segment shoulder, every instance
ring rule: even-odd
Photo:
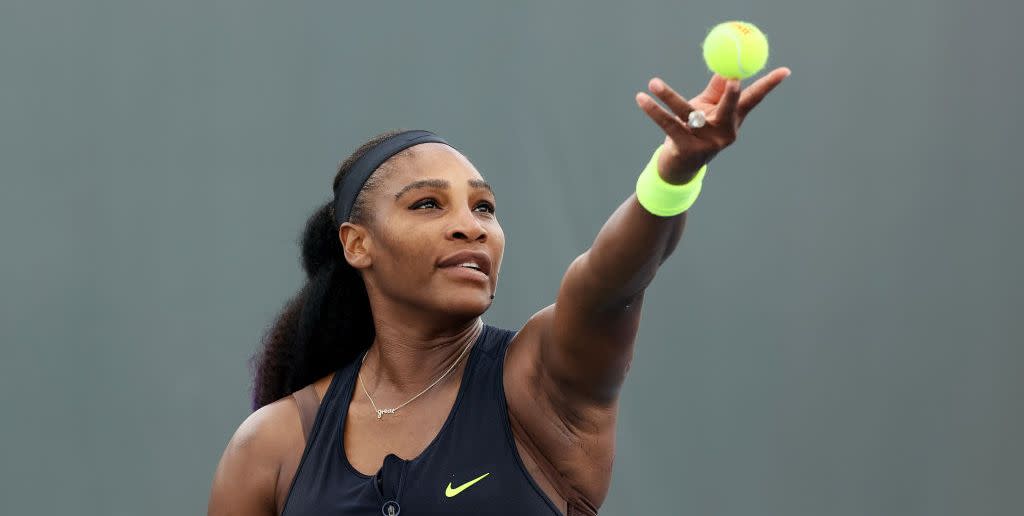
[[[262,407],[247,416],[238,427],[228,442],[214,476],[209,508],[210,514],[229,514],[244,507],[253,514],[277,514],[281,504],[282,485],[287,489],[295,468],[286,466],[296,463],[296,455],[301,456],[305,443],[298,407],[292,396],[288,395]],[[333,375],[314,382],[314,388],[318,396],[322,397]]]
[[[228,445],[228,450],[238,452],[268,461],[279,455],[297,434],[301,438],[300,420],[297,406],[293,399],[290,395],[262,407],[248,416],[239,426]]]
[[[262,470],[272,470],[276,472],[284,456],[297,445],[301,446],[303,440],[298,408],[293,398],[289,395],[262,407],[251,414],[241,423],[231,438],[225,450],[225,457],[230,457],[233,462]]]
[[[247,417],[239,426],[230,439],[223,453],[214,476],[208,511],[209,515],[248,514],[276,514],[276,495],[281,462],[286,450],[294,444],[295,434],[301,440],[297,408],[288,396],[258,409]]]
[[[553,321],[555,305],[552,304],[541,309],[531,316],[521,328],[513,332],[506,356],[506,362],[517,362],[527,355],[535,354],[539,356],[541,342]]]
[[[282,453],[293,450],[296,444],[303,447],[305,439],[302,432],[299,408],[291,394],[264,406],[250,414],[239,426],[228,445],[228,449],[267,458],[281,457]],[[322,399],[334,375],[331,374],[312,383],[318,399]]]

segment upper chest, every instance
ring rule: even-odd
[[[386,459],[390,453],[401,459],[390,464],[392,477],[410,485],[422,486],[422,492],[404,496],[424,498],[416,502],[420,507],[432,502],[449,508],[453,502],[480,503],[492,496],[498,499],[519,488],[527,497],[539,490],[562,512],[566,510],[565,485],[571,485],[592,499],[603,499],[610,477],[611,450],[586,457],[579,452],[601,444],[575,442],[549,404],[530,389],[531,375],[522,365],[527,355],[514,352],[511,346],[500,377],[487,378],[477,371],[467,385],[464,368],[449,385],[445,385],[404,418],[385,415],[380,420],[360,389],[349,386],[352,390],[343,394],[348,406],[334,436],[318,437],[338,440],[340,452],[332,460],[337,460],[338,471],[352,473],[369,478],[390,468]],[[280,511],[297,471],[303,450],[297,449],[283,460],[277,496]],[[318,391],[327,392],[331,377],[318,381]],[[593,457],[609,457],[607,467],[594,464]],[[594,471],[607,471],[606,478],[592,476]],[[494,391],[489,391],[486,382],[494,380]]]

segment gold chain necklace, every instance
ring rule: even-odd
[[[402,404],[393,408],[379,409],[372,398],[366,390],[362,382],[359,374],[357,374],[357,378],[362,389],[371,403],[377,415],[377,419],[381,419],[383,414],[393,414],[398,410],[414,400],[426,392],[438,383],[450,373],[461,360],[472,345],[474,341],[470,341],[456,360],[441,376],[421,392]],[[369,350],[367,350],[364,355],[361,361],[361,370]]]

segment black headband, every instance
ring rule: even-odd
[[[334,210],[336,221],[339,225],[349,220],[352,207],[365,182],[379,166],[391,157],[405,149],[418,144],[435,142],[451,146],[444,140],[432,132],[424,130],[408,130],[390,137],[375,146],[357,159],[335,190]]]

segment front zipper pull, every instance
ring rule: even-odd
[[[393,500],[389,500],[383,504],[382,509],[382,514],[385,516],[398,516],[400,512],[400,506],[397,501]]]

